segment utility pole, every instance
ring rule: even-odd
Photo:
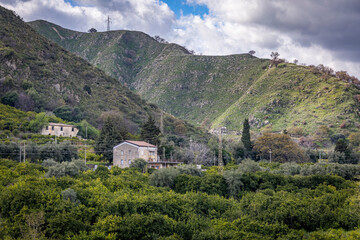
[[[19,152],[20,154],[19,159],[20,164],[22,160],[22,154],[21,143],[19,143]]]
[[[24,158],[24,162],[25,164],[26,154],[26,146],[24,141],[24,153],[23,156],[24,154],[23,160]]]
[[[87,143],[86,145],[87,141],[87,125],[86,128],[86,136],[85,149],[85,166],[86,164],[86,160],[87,160],[86,156],[87,148]]]
[[[222,150],[222,131],[220,128],[219,142],[219,146],[218,161],[218,166],[222,167],[223,163]]]
[[[165,147],[163,147],[163,161],[165,161]]]
[[[215,151],[214,149],[213,155],[214,167],[216,163],[216,156],[215,158],[216,153],[215,155]]]
[[[219,143],[219,148],[218,161],[218,165],[220,168],[221,173],[223,173],[223,163],[222,148],[223,150],[222,141],[222,134],[226,132],[226,127],[222,127],[220,128]]]
[[[107,21],[106,19],[107,25],[107,31],[110,31],[110,26],[111,20],[109,16],[108,17]]]
[[[270,148],[269,152],[270,156],[270,164],[272,160],[272,150]]]
[[[165,134],[164,133],[163,118],[163,112],[164,111],[160,110],[161,112],[160,125],[160,129],[161,133]]]

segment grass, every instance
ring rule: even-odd
[[[116,79],[106,75],[103,71],[93,66],[83,59],[67,51],[43,37],[17,17],[10,11],[0,7],[0,35],[3,36],[0,41],[0,78],[11,79],[1,83],[0,98],[11,92],[15,92],[19,98],[12,104],[18,108],[39,112],[52,111],[61,106],[67,105],[80,110],[83,118],[93,125],[99,127],[102,121],[101,115],[105,112],[116,112],[127,120],[131,126],[135,126],[132,131],[138,132],[140,124],[145,121],[149,115],[160,116],[160,109],[152,107],[137,94],[125,87]],[[110,64],[118,64],[107,56],[111,51],[123,51],[125,46],[123,35],[133,40],[136,34],[125,31],[104,33],[114,44],[106,44],[105,39],[99,38],[100,33],[91,34],[75,33],[44,21],[36,22],[40,33],[51,33],[51,37],[59,43],[63,43],[65,38],[70,40],[66,43],[70,49],[74,41],[73,37],[88,41],[98,46],[99,50],[89,51],[86,43],[79,48],[85,51],[79,55],[86,58],[95,57],[106,59]],[[187,123],[184,123],[188,129],[189,134],[193,133],[203,135],[203,133],[199,128],[195,128]],[[136,71],[136,64],[132,67],[127,69],[126,73],[131,75],[132,71]],[[31,84],[31,88],[27,89],[23,87],[25,81]],[[140,49],[140,44],[135,41],[132,47]],[[91,94],[83,89],[86,87],[91,90]],[[102,52],[105,56],[98,56],[98,51]],[[113,47],[108,50],[107,45]],[[169,134],[177,134],[175,131]],[[159,117],[155,119],[159,121]]]
[[[353,97],[360,92],[357,88],[350,87],[334,78],[323,80],[320,75],[314,75],[308,67],[285,63],[281,64],[276,68],[268,68],[270,61],[266,59],[261,59],[245,54],[225,56],[203,56],[187,54],[183,48],[175,44],[167,44],[159,43],[144,33],[127,31],[116,31],[92,34],[80,33],[71,30],[71,37],[60,41],[55,37],[53,27],[60,32],[69,32],[58,26],[48,23],[34,22],[30,24],[46,37],[55,41],[69,50],[85,58],[132,89],[134,89],[145,99],[177,117],[181,117],[195,124],[200,124],[207,119],[213,128],[225,126],[232,130],[237,131],[241,130],[242,122],[245,117],[253,118],[253,126],[258,132],[269,126],[275,131],[280,131],[296,126],[301,126],[307,134],[313,132],[321,125],[331,125],[332,132],[354,131],[358,130],[354,126],[358,124],[358,117],[355,113],[358,106]],[[353,121],[351,127],[347,129],[340,129],[340,125],[345,120]],[[125,59],[129,57],[129,51],[136,53],[136,57],[131,58],[133,62],[127,65]]]

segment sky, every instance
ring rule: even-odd
[[[255,56],[263,58],[270,58],[271,52],[275,51],[279,52],[281,58],[291,61],[297,59],[300,63],[317,65],[322,64],[332,67],[336,71],[344,70],[360,79],[360,0],[222,0],[75,0],[0,0],[0,5],[15,11],[26,21],[42,19],[70,29],[84,32],[93,27],[100,31],[106,31],[106,20],[109,15],[111,19],[111,30],[135,30],[144,32],[152,36],[158,35],[170,42],[177,43],[198,54],[209,55],[225,55],[247,53],[251,50],[256,51]]]

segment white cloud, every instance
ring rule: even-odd
[[[109,15],[112,20],[111,29],[117,30],[122,29],[142,31],[152,35],[164,35],[171,31],[175,18],[174,14],[167,5],[159,1],[145,0],[141,0],[131,1],[123,0],[103,1],[77,0],[78,6],[74,6],[61,0],[17,0],[13,1],[5,0],[0,0],[0,3],[5,7],[14,10],[27,21],[42,19],[55,23],[67,28],[79,31],[86,31],[93,26],[100,31],[105,31],[107,26],[106,20]]]
[[[186,43],[189,48],[205,54],[222,54],[243,53],[253,49],[257,52],[256,56],[269,58],[272,51],[278,51],[282,57],[289,60],[296,59],[308,64],[323,64],[332,67],[336,70],[346,70],[351,74],[360,75],[360,47],[359,43],[360,32],[358,27],[360,23],[360,2],[356,0],[338,1],[320,0],[316,1],[310,0],[295,1],[289,0],[243,0],[239,1],[231,0],[186,0],[190,4],[202,4],[207,6],[209,10],[209,15],[205,15],[203,20],[192,16],[186,16],[179,19],[178,24],[181,28],[181,36],[173,35],[171,39],[176,42]],[[214,27],[208,27],[210,22]]]
[[[354,75],[360,76],[360,45],[358,44],[360,36],[360,1],[356,0],[343,1],[339,0],[304,0],[300,1],[286,0],[222,0],[187,0],[187,4],[200,4],[208,6],[209,13],[202,16],[188,15],[175,19],[175,15],[165,2],[157,0],[74,0],[80,6],[72,6],[62,0],[0,0],[2,5],[15,11],[27,21],[39,19],[44,19],[74,30],[85,31],[92,27],[102,31],[106,30],[106,19],[108,15],[112,18],[112,29],[123,29],[143,31],[152,36],[159,35],[169,41],[184,45],[195,52],[212,55],[222,55],[244,53],[254,49],[258,57],[269,58],[272,51],[278,51],[282,57],[289,60],[296,59],[303,63],[316,65],[321,63],[332,67],[336,70],[345,70]]]

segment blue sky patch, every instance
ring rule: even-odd
[[[69,3],[73,6],[79,6],[79,4],[78,4],[73,0],[63,0],[67,3]]]
[[[209,9],[204,5],[187,4],[186,1],[187,0],[163,0],[170,8],[176,15],[177,19],[178,18],[182,15],[181,14],[185,16],[188,15],[192,14],[195,15],[203,16],[203,14],[207,14],[209,13]]]

